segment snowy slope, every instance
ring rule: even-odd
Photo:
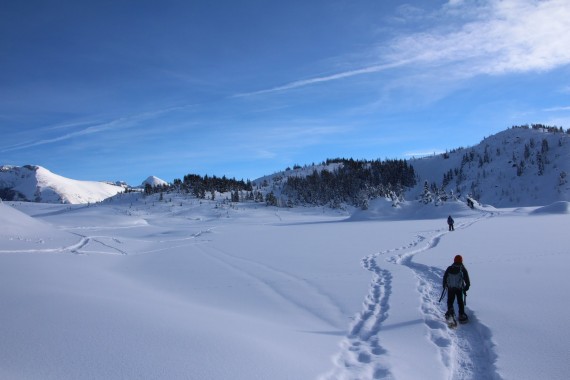
[[[558,201],[570,201],[570,134],[530,128],[512,128],[486,138],[472,147],[455,149],[445,154],[408,160],[417,174],[417,185],[406,192],[405,199],[414,200],[422,195],[425,182],[435,185],[438,190],[465,200],[469,195],[484,204],[500,207],[533,206],[543,206]],[[260,178],[254,182],[264,187],[265,192],[273,191],[278,197],[282,196],[281,191],[289,176],[307,176],[315,170],[320,171],[324,169],[334,171],[339,164],[326,165],[313,165],[289,170]],[[451,178],[444,185],[444,176],[451,172]]]
[[[0,190],[2,190],[2,198],[29,201],[49,203],[63,203],[70,204],[95,203],[124,191],[123,187],[101,182],[89,181],[80,181],[67,178],[55,174],[40,166],[33,166],[27,165],[22,167],[14,166],[0,166]]]
[[[371,203],[369,211],[345,213],[325,208],[278,209],[249,203],[233,204],[173,196],[172,202],[158,202],[158,195],[144,197],[138,193],[121,195],[91,207],[5,202],[0,211],[0,222],[13,232],[0,236],[0,379],[159,379],[403,379],[565,379],[570,369],[567,325],[568,305],[559,298],[568,291],[565,273],[570,262],[566,231],[570,221],[568,201],[537,208],[469,208],[462,202],[449,202],[439,207],[426,207],[415,201],[402,204],[400,213],[391,215],[383,211],[394,208],[382,199]],[[438,303],[443,272],[456,253],[462,253],[472,281],[466,305],[471,322],[452,332],[443,322],[444,303]],[[64,248],[53,252],[12,237],[19,235],[33,240],[44,235],[47,227],[75,237],[82,244],[72,246],[65,235],[55,235],[52,246]],[[448,232],[444,217],[451,213],[456,221],[456,231]]]
[[[458,149],[448,153],[447,159],[443,154],[409,161],[418,175],[418,186],[410,192],[409,199],[422,193],[425,181],[442,186],[444,174],[451,170],[454,174],[446,189],[449,193],[452,189],[456,195],[464,197],[470,195],[474,196],[482,203],[498,207],[543,206],[558,201],[570,201],[570,135],[566,133],[554,133],[543,130],[512,128],[484,139],[481,143],[470,148]],[[543,160],[544,166],[541,174],[539,168],[539,160]],[[542,153],[543,141],[546,141],[547,151]],[[455,172],[462,168],[463,180]],[[470,160],[462,165],[466,157]],[[525,149],[529,155],[525,158]]]
[[[5,251],[16,252],[55,252],[76,249],[81,238],[77,236],[58,229],[48,224],[19,211],[10,206],[5,202],[0,202],[0,242],[0,253]]]

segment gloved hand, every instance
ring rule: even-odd
[[[467,284],[464,288],[464,292],[467,292],[468,291],[470,286],[468,285]]]

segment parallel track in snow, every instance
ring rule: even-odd
[[[433,231],[426,236],[420,235],[406,246],[387,250],[369,255],[362,260],[363,267],[372,273],[372,281],[361,312],[355,317],[348,334],[341,344],[341,351],[335,359],[335,368],[321,378],[330,380],[377,379],[395,379],[385,356],[386,351],[381,344],[382,323],[387,319],[390,301],[392,274],[378,262],[380,257],[386,257],[385,261],[392,264],[404,266],[412,270],[418,281],[417,289],[421,304],[420,308],[429,338],[438,350],[443,364],[448,374],[447,378],[453,380],[500,380],[495,363],[497,358],[489,328],[479,321],[475,312],[469,309],[470,323],[451,331],[443,321],[444,307],[438,301],[441,294],[441,282],[444,273],[443,269],[420,264],[413,261],[414,256],[437,246],[447,232]],[[485,218],[491,217],[493,213],[485,213],[480,217],[457,226],[458,229],[464,229]]]

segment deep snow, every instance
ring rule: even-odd
[[[253,204],[234,205],[165,196],[166,202],[133,193],[100,204],[88,206],[4,202],[0,207],[0,378],[15,379],[404,379],[566,379],[570,369],[565,295],[569,285],[565,277],[570,260],[567,232],[570,220],[567,201],[540,208],[470,209],[458,201],[438,207],[409,202],[396,211],[384,200],[373,201],[368,211],[340,212],[324,208],[277,209]],[[442,321],[445,301],[438,303],[443,272],[458,252],[463,255],[473,283],[466,302],[471,322],[451,332]],[[444,219],[451,213],[456,221],[456,230],[449,233]]]

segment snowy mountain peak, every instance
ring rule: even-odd
[[[40,166],[34,165],[17,166],[5,165],[0,167],[0,198],[7,200],[17,200],[50,203],[61,203],[72,204],[93,203],[98,202],[124,191],[123,187],[101,182],[91,181],[82,181],[70,179],[56,174]]]
[[[145,187],[147,184],[153,187],[167,185],[169,184],[165,181],[155,176],[149,176],[146,180],[142,182],[141,187]]]

